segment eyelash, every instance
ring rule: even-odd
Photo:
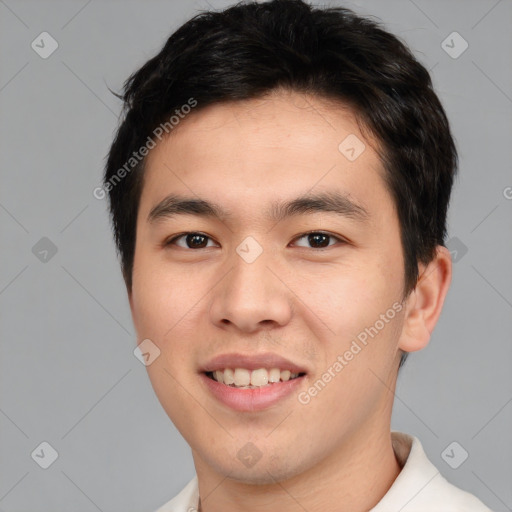
[[[320,231],[309,231],[298,236],[293,240],[294,242],[310,235],[315,234],[319,234],[324,235],[336,240],[342,244],[346,244],[349,243],[345,240],[328,232]],[[164,242],[165,247],[176,244],[174,244],[175,241],[188,235],[199,235],[208,239],[212,240],[212,238],[205,234],[200,232],[185,232],[171,238]],[[326,247],[316,248],[310,247],[317,252],[324,250],[336,244],[333,244]],[[186,248],[180,247],[183,249],[194,251],[207,248],[207,247],[198,249]]]

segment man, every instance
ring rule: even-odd
[[[146,355],[149,378],[164,409],[190,446],[197,474],[181,493],[158,511],[335,511],[489,511],[476,497],[449,484],[426,457],[417,438],[389,430],[398,369],[408,353],[426,347],[440,314],[451,280],[451,257],[445,246],[446,216],[457,158],[448,122],[426,71],[404,45],[378,25],[343,8],[317,9],[299,0],[277,0],[272,2],[240,4],[221,12],[202,12],[171,35],[161,52],[130,77],[124,89],[125,115],[109,154],[104,179],[138,342]]]

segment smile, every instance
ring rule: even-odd
[[[293,373],[289,370],[282,370],[278,368],[272,368],[270,369],[262,368],[251,370],[244,368],[227,368],[205,373],[208,377],[224,385],[241,389],[254,389],[269,386],[281,382],[286,382],[295,379],[305,374],[303,373]]]
[[[298,394],[303,386],[306,378],[306,373],[294,374],[293,379],[289,370],[280,371],[279,380],[275,382],[268,382],[263,385],[255,386],[251,384],[237,386],[234,382],[229,384],[215,380],[213,372],[203,372],[199,374],[202,383],[205,387],[205,392],[218,403],[238,412],[259,412],[274,406],[286,404],[285,399]],[[234,379],[241,374],[244,378],[243,382],[247,382],[248,369],[235,369],[232,373]],[[268,372],[269,378],[272,374],[272,370],[259,369]],[[226,369],[220,375],[226,376]],[[257,373],[256,379],[262,376]],[[280,377],[283,373],[285,381]],[[236,374],[236,370],[243,370]],[[276,377],[278,372],[273,372]],[[259,370],[252,370],[251,377],[253,372]],[[227,375],[230,380],[228,370]]]

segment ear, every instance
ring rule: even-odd
[[[419,268],[420,274],[415,288],[406,300],[406,309],[402,331],[398,347],[404,351],[411,352],[423,349],[428,344],[432,332],[438,320],[451,282],[452,272],[452,265],[451,254],[446,247],[438,245],[435,258],[426,266],[420,263]]]

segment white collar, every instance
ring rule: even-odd
[[[370,512],[458,512],[462,510],[466,512],[492,512],[484,504],[473,495],[454,486],[447,481],[427,457],[418,438],[398,431],[392,431],[391,435],[394,452],[401,467],[401,471],[386,494]],[[188,512],[192,510],[197,510],[199,495],[197,475],[190,481],[178,495],[157,510],[156,512]]]

